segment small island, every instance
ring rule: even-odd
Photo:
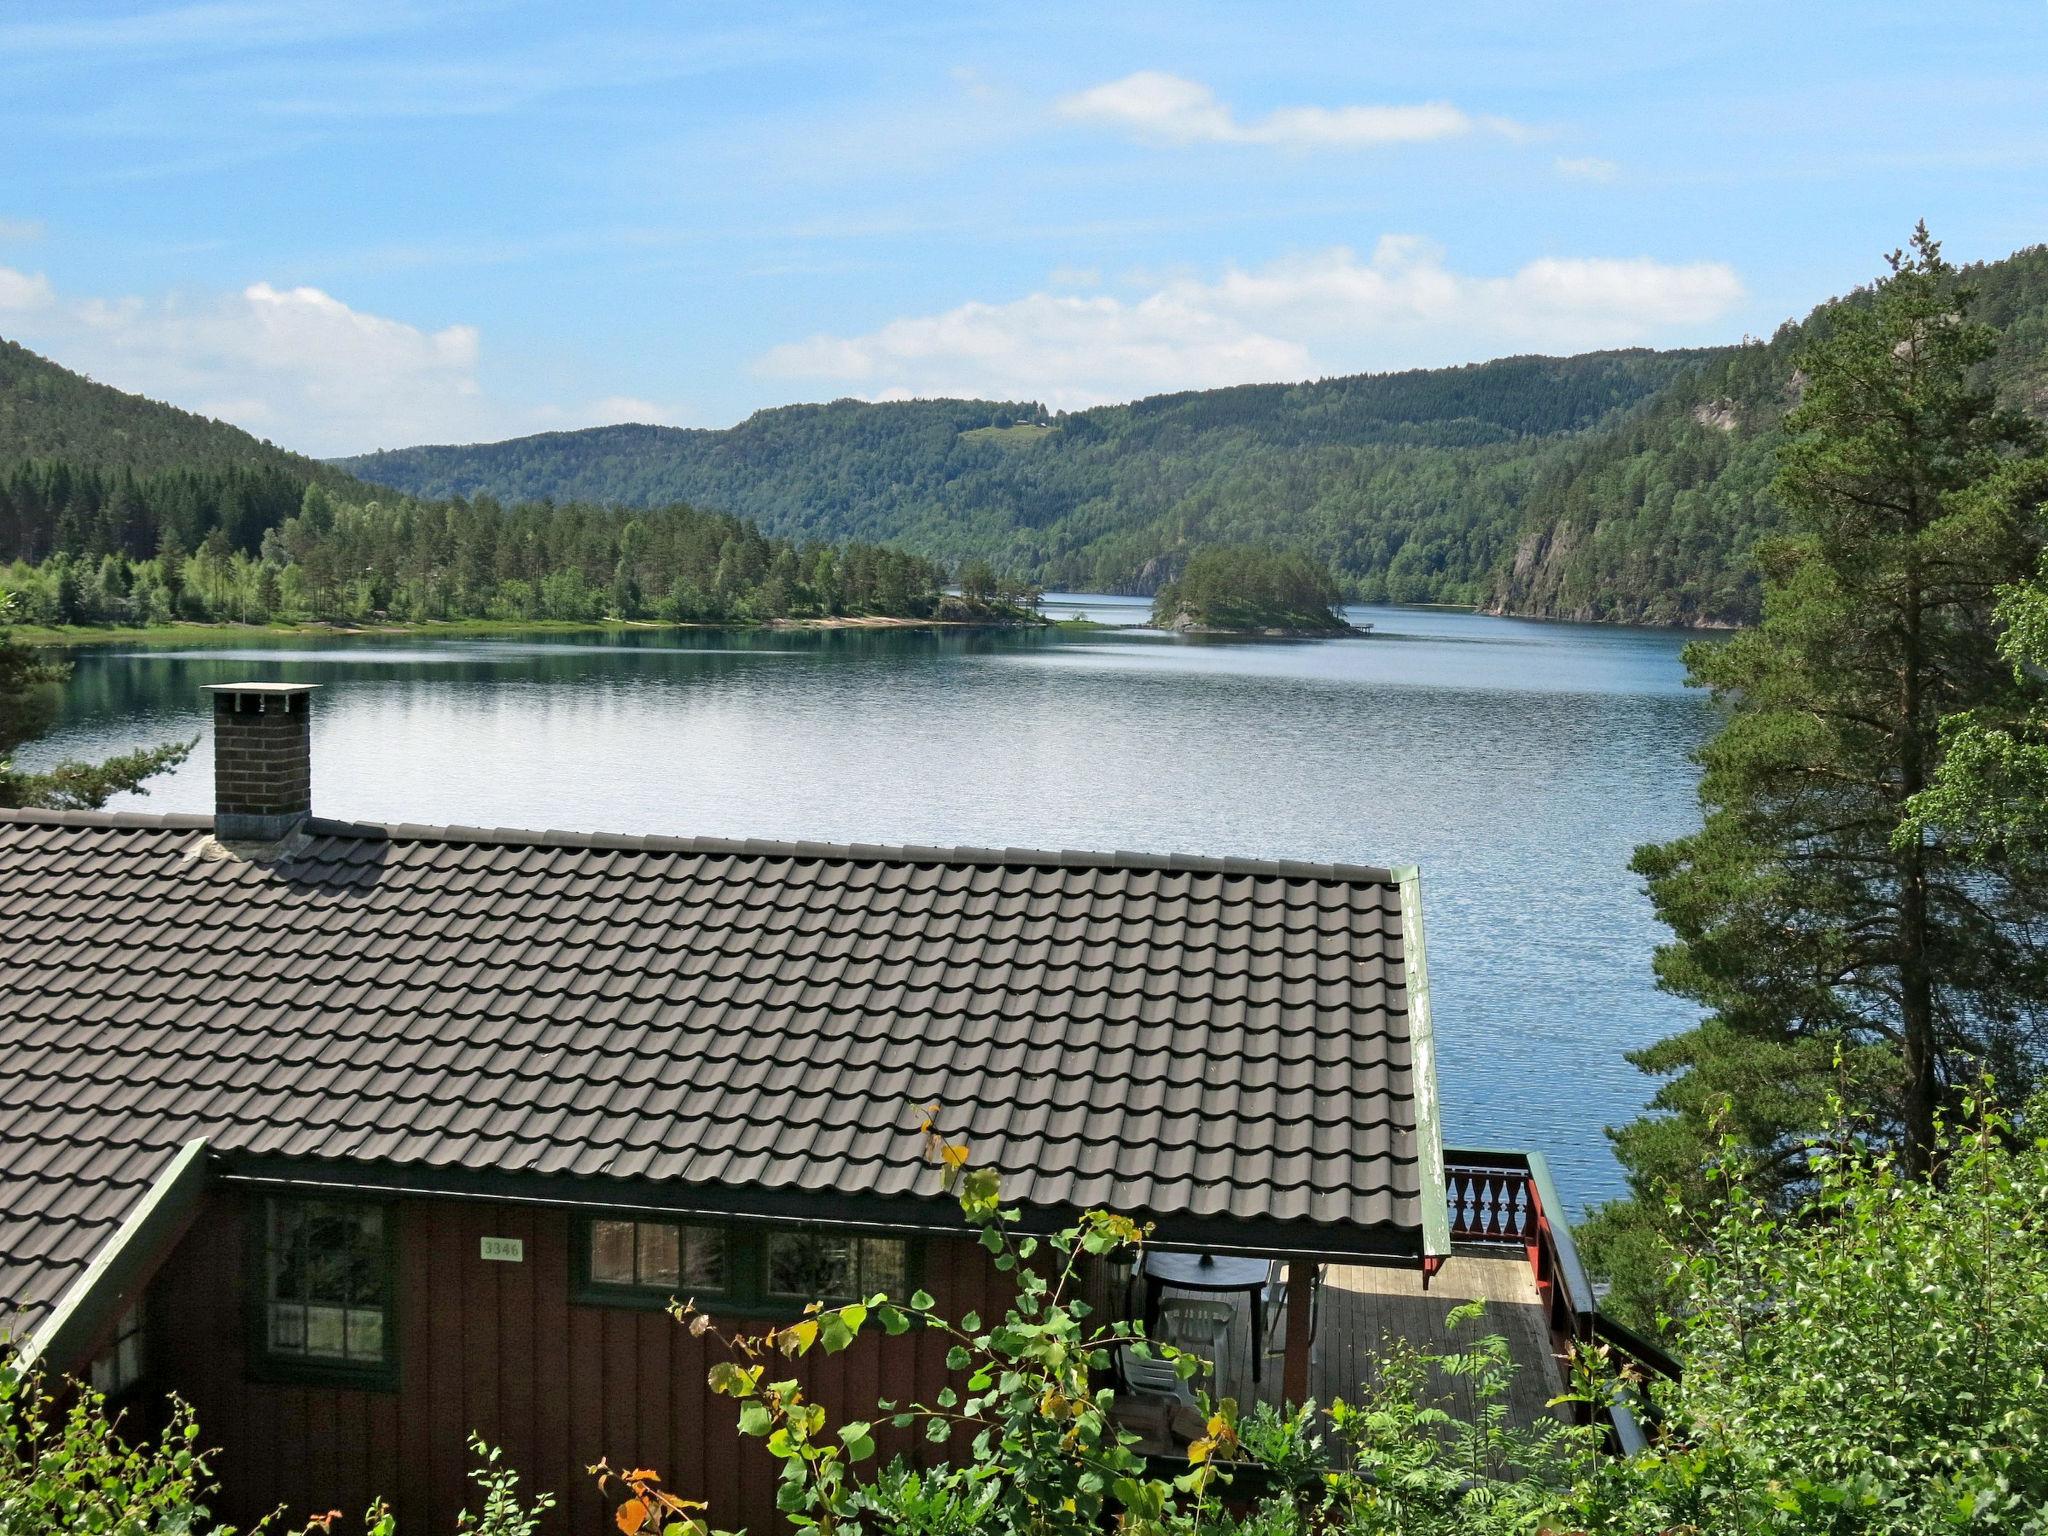
[[[1154,627],[1190,634],[1322,637],[1362,633],[1341,616],[1339,588],[1327,568],[1299,553],[1235,546],[1199,549],[1189,559],[1179,578],[1162,585],[1153,602]]]

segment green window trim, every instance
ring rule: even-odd
[[[735,1277],[733,1233],[722,1224],[621,1216],[595,1216],[582,1223],[583,1282],[590,1290],[607,1294],[658,1293],[664,1296],[696,1296],[708,1299],[729,1295]]]
[[[147,1369],[148,1305],[145,1297],[139,1297],[126,1308],[117,1320],[113,1337],[88,1366],[90,1386],[110,1401],[119,1401],[139,1385]]]
[[[704,1310],[741,1316],[792,1317],[813,1299],[835,1304],[854,1301],[881,1289],[902,1301],[923,1282],[925,1263],[924,1241],[909,1235],[837,1228],[822,1224],[727,1223],[655,1216],[643,1212],[582,1216],[575,1221],[571,1257],[571,1301],[580,1305],[665,1311],[672,1300],[696,1300]],[[617,1244],[616,1226],[627,1223],[717,1232],[723,1236],[723,1287],[715,1291],[704,1286],[627,1283],[598,1279],[592,1272],[607,1260],[618,1273],[617,1248],[603,1261],[595,1260],[600,1235]],[[842,1240],[854,1255],[853,1293],[821,1295],[774,1291],[769,1285],[771,1250],[778,1240],[806,1236]],[[893,1244],[894,1254],[866,1251],[870,1244]],[[868,1285],[869,1278],[889,1275],[883,1284]]]
[[[346,1196],[277,1194],[251,1200],[247,1230],[250,1281],[249,1374],[264,1381],[388,1390],[397,1388],[399,1371],[397,1202]],[[347,1295],[321,1297],[315,1292],[336,1280],[332,1241],[315,1247],[315,1240],[345,1233],[340,1264]],[[337,1348],[330,1352],[313,1344],[315,1331],[332,1329]],[[291,1344],[293,1313],[298,1313],[297,1348]],[[315,1267],[329,1272],[316,1278]]]

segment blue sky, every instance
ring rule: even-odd
[[[764,405],[848,395],[982,394],[1075,406],[1178,388],[1469,361],[1511,352],[1733,341],[1868,279],[1923,214],[1959,260],[1995,256],[2048,236],[2048,4],[1774,4],[910,5],[390,3],[113,5],[16,0],[0,9],[0,332],[109,382],[220,415],[291,447],[323,454],[634,419],[723,426]]]

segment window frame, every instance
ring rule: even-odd
[[[258,1381],[396,1391],[400,1373],[400,1273],[397,1199],[315,1191],[262,1193],[249,1202],[247,1272],[249,1276],[248,1341],[249,1374]],[[344,1360],[276,1350],[270,1344],[269,1234],[271,1209],[280,1204],[374,1207],[381,1212],[384,1286],[382,1359],[375,1362]]]
[[[88,1385],[110,1403],[120,1403],[138,1388],[149,1371],[150,1298],[146,1292],[137,1297],[121,1312],[107,1341],[88,1363],[85,1374]],[[124,1371],[124,1347],[133,1341],[133,1374]]]
[[[814,1299],[835,1306],[866,1298],[853,1296],[790,1297],[768,1290],[767,1255],[769,1234],[788,1232],[820,1232],[903,1243],[904,1295],[892,1298],[902,1304],[924,1281],[927,1247],[921,1235],[820,1222],[784,1223],[738,1222],[719,1218],[644,1211],[599,1211],[579,1214],[572,1227],[570,1300],[575,1304],[609,1308],[666,1311],[672,1298],[683,1302],[694,1297],[709,1311],[734,1316],[791,1317]],[[592,1279],[591,1264],[595,1228],[600,1221],[629,1221],[712,1228],[723,1232],[726,1244],[726,1286],[718,1292],[692,1291],[684,1287],[625,1285]]]
[[[902,1272],[906,1294],[917,1287],[912,1264],[913,1240],[902,1235],[836,1227],[820,1224],[792,1224],[765,1228],[761,1232],[758,1297],[764,1306],[803,1306],[814,1300],[840,1304],[866,1300],[866,1294],[815,1297],[771,1290],[769,1249],[775,1238],[814,1235],[843,1238],[852,1245],[872,1240],[898,1242],[903,1246]],[[856,1272],[862,1267],[856,1251],[848,1256]]]
[[[710,1302],[724,1304],[736,1298],[748,1269],[738,1231],[730,1223],[640,1212],[600,1212],[580,1216],[575,1224],[571,1300],[595,1305],[624,1306],[665,1310],[671,1298],[686,1299],[695,1294]],[[666,1225],[679,1228],[700,1227],[719,1233],[724,1242],[725,1283],[717,1290],[694,1291],[680,1283],[670,1286],[604,1281],[594,1278],[592,1262],[596,1227],[601,1222],[628,1222],[637,1225]]]

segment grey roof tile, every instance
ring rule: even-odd
[[[183,1140],[203,1134],[217,1152],[802,1190],[934,1193],[913,1106],[929,1102],[1026,1204],[1117,1207],[1157,1218],[1222,1216],[1416,1229],[1421,1185],[1396,884],[1386,869],[1158,855],[793,844],[310,822],[303,847],[267,866],[201,856],[207,817],[0,811],[0,1319],[23,1325],[56,1300]]]

